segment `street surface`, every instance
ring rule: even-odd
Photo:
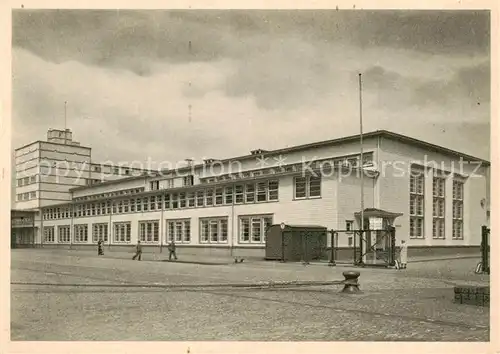
[[[465,259],[425,262],[410,264],[407,270],[380,269],[317,265],[304,266],[294,263],[254,262],[224,265],[204,265],[184,263],[173,263],[149,260],[138,262],[125,258],[110,257],[100,258],[92,253],[80,254],[67,251],[29,250],[12,250],[11,258],[11,341],[120,341],[124,340],[171,341],[247,340],[258,341],[489,341],[489,308],[453,304],[453,286],[463,284],[489,284],[489,276],[473,274],[477,259]],[[252,289],[227,287],[233,283],[254,283],[272,281],[320,281],[343,280],[342,272],[351,269],[360,271],[361,295],[340,294],[341,285],[276,289]],[[188,288],[171,287],[179,284],[192,286]],[[211,284],[212,288],[194,286]]]

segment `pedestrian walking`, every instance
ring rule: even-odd
[[[406,269],[407,261],[407,244],[405,240],[401,240],[401,244],[399,252],[399,269]]]
[[[142,246],[140,241],[138,241],[136,248],[136,252],[132,259],[132,260],[136,260],[141,261],[142,251]]]
[[[103,248],[103,242],[101,238],[98,242],[97,247],[98,245],[98,256],[104,255]]]
[[[176,261],[178,259],[176,253],[176,246],[174,241],[172,239],[172,242],[168,245],[169,255],[169,262],[172,258],[172,255]]]

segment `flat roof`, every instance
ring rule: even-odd
[[[363,138],[373,138],[380,137],[387,138],[415,146],[418,146],[429,150],[454,156],[458,156],[470,161],[475,161],[483,163],[488,166],[491,165],[489,161],[434,144],[421,140],[397,133],[385,130],[377,130],[371,132],[363,133]],[[294,152],[314,148],[345,143],[360,140],[360,134],[305,144],[273,150],[266,150],[260,149],[264,152],[260,155],[265,157],[271,155]],[[107,181],[90,186],[81,186],[70,189],[70,191],[88,189],[93,187],[110,185],[130,180],[143,178],[149,175],[146,173],[140,176],[133,176],[126,178],[115,180]],[[252,154],[248,154],[242,156],[223,159],[216,159],[214,160],[223,163],[239,160],[245,160],[256,157]],[[160,172],[181,172],[205,166],[204,162],[192,166],[179,168],[172,170],[164,170]]]
[[[41,140],[37,140],[37,141],[32,142],[24,145],[20,147],[15,149],[15,151],[17,151],[19,150],[38,143],[43,143],[56,145],[65,146],[69,146],[82,148],[90,150],[93,149],[90,147],[79,145],[66,144],[53,142],[45,141]]]

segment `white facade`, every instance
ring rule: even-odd
[[[357,162],[359,157],[359,137],[350,137],[330,141],[267,152],[165,172],[158,176],[132,177],[73,189],[71,201],[44,208],[35,243],[50,244],[93,245],[100,236],[107,243],[114,245],[133,245],[139,240],[146,245],[166,245],[172,239],[186,247],[208,250],[236,248],[261,255],[265,244],[265,229],[268,225],[281,223],[324,226],[330,229],[344,230],[348,227],[356,227],[354,213],[359,212],[361,203],[361,177]],[[363,177],[364,207],[381,209],[404,214],[395,221],[397,238],[409,240],[409,246],[477,246],[480,242],[480,227],[487,222],[486,212],[481,205],[482,198],[489,199],[487,182],[488,162],[389,132],[382,131],[366,134],[364,141],[364,157],[366,172]],[[347,246],[347,240],[340,240],[340,246]]]
[[[141,169],[120,166],[104,165],[92,162],[91,148],[82,146],[77,142],[72,140],[72,133],[69,129],[63,130],[49,129],[47,133],[47,141],[37,141],[15,150],[15,165],[16,181],[14,210],[36,210],[43,207],[71,201],[72,197],[71,189],[80,186],[84,186],[108,180],[114,180],[126,177],[143,174],[145,171]]]

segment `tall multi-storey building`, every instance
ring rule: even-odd
[[[49,206],[71,201],[72,197],[71,189],[80,186],[86,186],[110,180],[114,180],[126,177],[142,175],[147,172],[146,170],[124,166],[116,166],[108,164],[100,164],[92,161],[92,149],[74,141],[71,130],[48,129],[46,141],[36,141],[15,149],[15,188],[13,208],[14,208],[13,218],[14,234],[29,243],[33,241],[33,232],[30,228],[31,219],[40,220],[39,209]]]

